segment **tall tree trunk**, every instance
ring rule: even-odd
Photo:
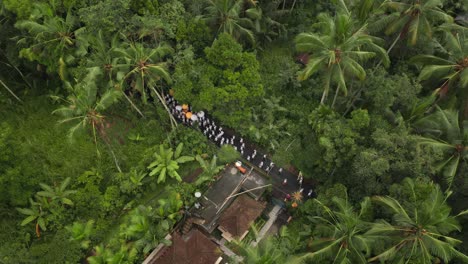
[[[123,90],[122,92],[124,96],[134,109],[144,118],[145,118],[145,116],[138,108],[125,93]]]
[[[175,119],[167,106],[165,101],[162,97],[157,91],[154,87],[155,86],[151,86],[151,88],[153,91],[158,97],[161,103],[167,112],[170,118],[172,128],[173,128],[177,127],[177,123]]]
[[[296,2],[296,0],[294,0],[294,1],[290,10],[290,12],[292,12],[295,6]]]
[[[121,173],[122,173],[122,171],[119,165],[118,159],[117,158],[112,148],[109,143],[105,140],[103,140],[106,144],[109,149],[110,152],[114,160],[114,162],[118,171]]]
[[[24,75],[19,69],[19,68],[11,63],[10,62],[9,58],[5,55],[7,54],[1,50],[0,49],[0,53],[3,54],[3,55],[9,63],[0,61],[2,63],[9,67],[11,67],[15,69],[19,74],[23,80],[27,85],[30,89],[33,89],[32,85],[29,83],[27,79]]]
[[[22,103],[23,101],[17,96],[16,95],[2,80],[0,80],[0,84],[2,84],[7,91],[16,99],[20,102]]]
[[[387,55],[389,54],[396,44],[400,39],[401,37],[401,33],[399,34],[398,35],[389,48],[386,53],[387,53]],[[380,61],[375,68],[375,69],[379,67],[383,61],[384,60],[380,60]]]
[[[322,95],[322,97],[320,103],[323,104],[324,104],[325,101],[328,93],[327,89],[326,91],[325,89]]]
[[[400,33],[391,45],[387,51],[387,54],[391,53],[390,52],[394,47],[398,41],[398,39],[399,41],[401,37],[401,33]]]
[[[339,92],[339,86],[337,86],[334,97],[331,107],[333,109]]]

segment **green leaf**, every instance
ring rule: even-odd
[[[409,60],[410,63],[420,64],[427,65],[427,64],[434,65],[451,65],[455,64],[453,62],[436,56],[430,55],[416,55]]]
[[[47,231],[47,226],[46,228],[45,220],[42,218],[38,218],[38,223],[42,230]]]
[[[320,69],[324,65],[326,57],[324,56],[320,56],[322,57],[314,58],[313,56],[311,59],[310,57],[305,69],[300,72],[298,76],[298,80],[302,81],[307,79]]]
[[[49,198],[55,197],[55,193],[52,193],[44,191],[39,191],[41,192],[37,192],[37,195],[44,197],[51,197]]]
[[[460,80],[460,86],[463,88],[468,88],[468,68],[465,68],[466,69],[463,69],[460,74],[459,72]]]
[[[176,150],[174,156],[176,159],[179,158],[180,154],[181,155],[183,147],[183,143],[179,143],[177,147],[176,146]]]
[[[23,226],[35,220],[38,216],[34,215],[32,215],[26,218],[21,222],[21,226]]]
[[[153,162],[148,166],[147,165],[148,170],[150,168],[152,168],[159,165],[161,163],[159,159],[157,159],[157,160]]]
[[[160,173],[161,171],[164,167],[164,165],[160,164],[159,163],[158,167],[157,167],[150,172],[149,176],[153,176]]]
[[[32,210],[28,208],[16,208],[16,210],[17,210],[21,213],[27,215],[34,215],[37,213]]]
[[[195,160],[194,159],[194,157],[188,156],[184,156],[177,158],[176,162],[179,163],[185,163],[191,161]]]
[[[63,191],[61,192],[65,191],[65,190],[69,184],[71,179],[69,178],[71,177],[67,177],[61,184],[60,189],[60,191]]]
[[[453,66],[451,65],[427,65],[429,66],[425,66],[420,73],[419,78],[421,80],[427,80],[431,78],[431,77],[435,75],[440,76],[448,74],[452,72],[453,72]]]
[[[105,110],[113,104],[117,102],[122,95],[123,94],[119,91],[112,88],[111,88],[105,92],[100,98],[98,102],[96,104],[96,108],[95,106],[96,111],[100,112]]]
[[[169,224],[167,220],[162,220],[161,223],[162,228],[165,230],[169,230]]]
[[[157,183],[165,182],[166,178],[166,168],[164,168],[166,167],[162,168],[158,178]]]
[[[446,164],[443,172],[444,176],[444,177],[449,186],[451,186],[452,183],[457,171],[460,159],[460,158],[459,154],[452,159],[450,161],[447,165]]]
[[[408,215],[406,211],[401,205],[398,201],[391,197],[387,196],[383,197],[384,196],[376,196],[372,198],[374,200],[385,205],[391,209],[397,214],[401,216],[401,220],[405,222],[406,223],[414,223],[413,221]]]
[[[72,206],[73,206],[73,203],[70,199],[66,198],[61,198],[62,203]]]
[[[54,193],[54,192],[53,188],[48,185],[47,185],[43,183],[39,183],[39,184],[44,191],[45,189],[45,191],[50,193]]]

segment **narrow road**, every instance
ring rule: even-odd
[[[288,194],[302,190],[303,200],[317,196],[312,186],[304,182],[299,182],[299,175],[293,173],[286,169],[276,166],[272,161],[267,153],[260,152],[255,145],[242,138],[231,129],[221,127],[215,120],[206,113],[202,111],[197,113],[192,113],[189,105],[179,105],[177,101],[170,95],[165,95],[166,102],[173,116],[181,123],[185,125],[197,128],[212,142],[219,146],[226,144],[232,145],[241,155],[246,161],[254,166],[259,170],[268,175],[272,181],[273,188],[272,196],[281,200],[285,199]],[[187,118],[186,112],[193,114],[191,118]]]

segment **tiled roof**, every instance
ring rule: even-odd
[[[176,232],[173,233],[172,246],[164,248],[154,261],[150,262],[152,264],[214,264],[221,254],[221,252],[217,245],[197,229],[192,229],[187,236],[183,236]]]
[[[240,237],[249,229],[251,224],[260,216],[266,205],[257,201],[251,198],[246,194],[244,194],[237,197],[235,201],[224,211],[220,217],[218,222],[221,229],[226,231],[230,233],[233,237]]]

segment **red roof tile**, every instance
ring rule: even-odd
[[[197,229],[193,229],[187,236],[181,236],[178,232],[173,232],[172,245],[163,249],[160,255],[153,261],[149,263],[153,264],[214,264],[221,254],[221,252],[217,245]]]
[[[247,194],[243,194],[236,198],[236,200],[231,204],[229,208],[224,211],[220,217],[218,222],[220,228],[230,233],[234,237],[239,237],[243,235],[250,227],[253,222],[260,216],[266,205],[257,201],[251,198]]]

